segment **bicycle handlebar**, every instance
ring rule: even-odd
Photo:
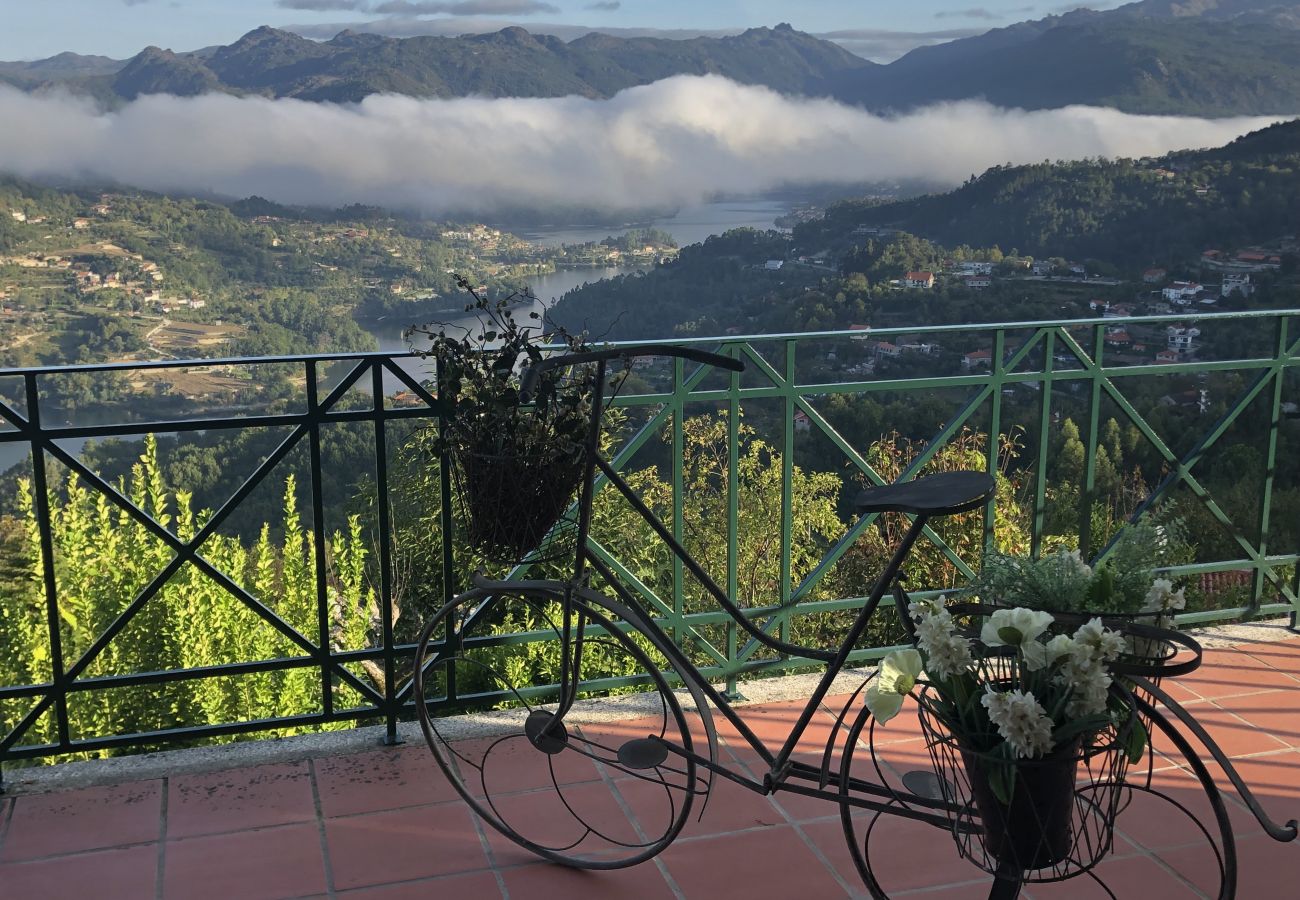
[[[525,402],[529,400],[542,372],[555,368],[616,359],[630,359],[638,357],[668,357],[679,358],[736,372],[743,372],[746,366],[739,360],[711,352],[685,347],[652,345],[631,346],[573,353],[550,357],[528,367],[521,380],[520,399]]]

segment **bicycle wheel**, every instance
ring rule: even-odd
[[[695,793],[702,791],[694,761],[667,748],[693,749],[690,723],[662,670],[681,678],[645,634],[624,632],[607,601],[586,591],[565,599],[565,585],[533,586],[471,590],[457,597],[429,620],[418,642],[414,683],[415,699],[424,736],[439,766],[469,806],[497,832],[536,855],[569,866],[596,869],[621,868],[648,860],[668,845],[686,823]],[[490,711],[467,716],[437,717],[434,712],[489,706]],[[577,672],[579,685],[566,696],[564,671]]]
[[[1237,865],[1232,820],[1214,778],[1185,736],[1159,711],[1146,706],[1141,711],[1162,739],[1163,766],[1149,776],[1145,764],[1122,782],[1129,795],[1114,822],[1115,841],[1106,847],[1092,845],[1086,840],[1091,820],[1114,784],[1081,779],[1076,801],[1076,849],[1058,866],[1023,873],[1023,882],[1036,900],[1144,900],[1148,897],[1229,900],[1236,897]],[[964,897],[1016,897],[1015,887],[996,886],[978,836],[980,822],[972,807],[958,812],[948,828],[894,815],[904,809],[925,813],[926,807],[909,799],[904,784],[940,801],[961,793],[955,785],[940,785],[926,761],[927,750],[908,741],[878,748],[868,712],[864,708],[849,731],[841,760],[841,779],[854,776],[883,785],[895,792],[891,812],[870,812],[841,804],[841,820],[851,857],[872,898],[884,900],[900,892],[961,882]],[[925,846],[928,865],[918,872],[910,855],[895,852],[906,845]]]

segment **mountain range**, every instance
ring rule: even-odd
[[[1300,0],[1143,0],[1108,11],[1076,10],[913,51],[884,66],[784,24],[720,38],[621,38],[595,32],[569,42],[513,26],[492,34],[398,38],[344,31],[325,43],[269,27],[258,28],[230,45],[180,53],[150,46],[128,61],[65,53],[37,62],[0,62],[0,79],[35,92],[61,86],[114,105],[151,92],[188,96],[212,91],[349,103],[374,93],[392,92],[421,97],[546,97],[576,95],[599,98],[673,75],[717,73],[746,84],[765,85],[783,93],[832,97],[879,112],[901,111],[942,101],[981,98],[1001,106],[1035,109],[1080,104],[1107,106],[1134,113],[1221,115],[1300,113]]]

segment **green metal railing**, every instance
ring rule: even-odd
[[[0,370],[0,386],[21,382],[22,403],[0,401],[0,446],[29,446],[41,552],[40,569],[53,674],[49,683],[0,685],[0,703],[25,700],[32,706],[0,735],[0,762],[345,721],[383,720],[392,739],[399,719],[411,715],[411,684],[402,675],[414,650],[394,635],[388,423],[406,418],[436,423],[443,410],[436,396],[401,367],[403,354],[377,353]],[[727,413],[726,523],[726,571],[714,576],[735,597],[739,583],[739,431],[742,410],[761,407],[768,412],[766,440],[780,453],[779,584],[769,603],[746,612],[785,641],[796,617],[856,608],[861,597],[812,598],[820,584],[875,518],[854,521],[814,568],[797,582],[790,559],[794,541],[793,483],[804,430],[838,453],[849,475],[877,485],[886,479],[868,462],[868,446],[881,435],[843,433],[819,407],[825,398],[937,395],[951,400],[953,413],[935,426],[900,477],[912,478],[967,428],[986,435],[988,469],[999,467],[999,436],[1016,426],[1028,429],[1034,451],[1029,463],[1030,542],[1035,553],[1043,547],[1049,508],[1049,435],[1062,408],[1078,419],[1085,453],[1078,518],[1079,544],[1087,556],[1104,556],[1109,547],[1091,547],[1102,417],[1108,412],[1131,424],[1162,464],[1161,478],[1133,512],[1134,519],[1184,489],[1225,532],[1234,550],[1232,558],[1201,561],[1171,570],[1180,577],[1227,571],[1249,571],[1249,597],[1238,607],[1200,611],[1180,618],[1189,624],[1264,614],[1296,616],[1300,608],[1300,547],[1279,547],[1272,536],[1278,490],[1277,465],[1288,432],[1287,404],[1300,399],[1300,309],[1182,316],[1178,324],[1196,324],[1210,343],[1216,329],[1240,329],[1266,350],[1238,351],[1218,344],[1205,358],[1155,364],[1115,358],[1106,342],[1108,328],[1163,329],[1171,317],[1051,321],[721,337],[659,342],[693,345],[744,360],[746,373],[716,373],[676,360],[647,393],[618,397],[615,404],[645,419],[613,452],[612,467],[626,471],[667,430],[672,508],[667,524],[679,542],[685,537],[683,457],[686,419],[704,413]],[[58,443],[65,439],[257,428],[289,429],[287,435],[192,540],[183,541]],[[175,556],[78,658],[66,659],[60,643],[60,596],[45,472],[46,461],[56,461],[171,549]],[[41,417],[43,382],[57,375],[261,365],[295,366],[306,380],[305,404],[299,412],[69,426],[48,426]],[[299,443],[308,445],[319,621],[316,635],[303,633],[275,614],[275,597],[258,597],[203,559],[201,545]],[[178,569],[187,562],[199,567],[299,648],[299,655],[272,660],[227,660],[199,669],[87,675],[92,665]],[[333,649],[328,635],[320,432],[327,424],[373,423],[376,556],[374,577],[381,611],[374,647]],[[320,672],[321,710],[259,721],[201,723],[132,734],[71,735],[67,699],[76,694],[146,684],[302,668]],[[707,657],[706,674],[732,682],[747,670],[807,666],[807,660],[763,658],[758,641],[741,642],[733,622],[721,611],[691,610],[681,561],[671,561],[671,595],[645,584],[594,539],[591,551],[634,592],[674,639]],[[875,342],[919,333],[949,344],[992,349],[988,370],[906,377],[853,376],[825,360],[830,351],[861,356],[864,337]],[[1208,422],[1190,448],[1175,450],[1130,388],[1142,380],[1189,377],[1234,381],[1222,414]],[[1256,521],[1235,522],[1196,471],[1225,437],[1246,425],[1265,462]],[[925,535],[962,577],[972,577],[979,560],[964,558],[930,528]],[[420,401],[417,407],[394,408],[382,399],[385,380],[396,381]],[[456,568],[449,504],[444,502],[442,565]],[[56,740],[33,743],[25,735],[46,714],[58,723]],[[344,407],[339,400],[356,384],[368,384],[373,399],[368,407]],[[363,702],[339,709],[331,686],[346,683]],[[381,686],[356,674],[357,664],[376,663],[386,675]],[[346,375],[327,390],[326,365],[347,367]],[[997,512],[992,501],[984,513],[985,540],[992,535]],[[536,640],[528,634],[502,637],[503,642]],[[858,659],[880,654],[878,648],[859,651]],[[451,490],[445,465],[441,491]],[[457,578],[443,578],[448,593]]]

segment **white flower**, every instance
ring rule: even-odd
[[[917,620],[916,627],[917,639],[919,644],[928,643],[941,639],[951,634],[955,628],[951,615],[945,611],[934,615],[926,615]]]
[[[1013,749],[1018,758],[1027,758],[1044,755],[1052,749],[1052,721],[1031,691],[996,692],[990,686],[981,698],[981,703],[988,711],[990,720],[998,729],[999,733]]]
[[[991,615],[982,628],[980,638],[987,647],[1006,646],[1023,646],[1034,640],[1046,631],[1053,621],[1051,613],[1019,608],[997,610]]]
[[[1045,645],[1046,665],[1051,666],[1063,658],[1073,655],[1077,646],[1073,638],[1067,635],[1061,634],[1054,637]]]
[[[865,703],[878,722],[884,724],[897,715],[901,709],[904,698],[913,688],[922,671],[922,657],[916,650],[906,649],[892,652],[882,660],[875,681],[866,689]]]
[[[1054,681],[1070,689],[1070,697],[1066,709],[1067,715],[1073,718],[1100,713],[1106,709],[1109,688],[1112,680],[1101,657],[1095,656],[1087,645],[1076,643],[1076,652],[1067,659]]]
[[[1142,609],[1143,612],[1165,612],[1184,609],[1186,605],[1185,590],[1180,588],[1177,592],[1173,592],[1173,586],[1170,580],[1162,578],[1156,578],[1145,597],[1145,604]]]
[[[1109,662],[1118,658],[1126,649],[1126,642],[1120,633],[1104,628],[1100,618],[1094,618],[1077,629],[1073,637],[1074,642],[1080,648],[1080,652],[1089,654],[1092,658]]]
[[[917,646],[926,656],[928,671],[936,678],[949,678],[967,669],[973,662],[969,640],[954,634],[955,625],[951,616],[945,609],[930,613],[922,612],[916,623]]]
[[[1024,644],[1021,648],[1028,670],[1032,672],[1053,666],[1061,659],[1077,652],[1078,646],[1074,640],[1067,635],[1057,635],[1045,644],[1038,641],[1034,641]]]
[[[909,614],[916,622],[926,617],[942,614],[946,615],[946,611],[935,600],[929,599],[913,600],[909,602],[908,609]]]
[[[973,662],[970,640],[950,633],[934,641],[929,642],[922,649],[927,653],[927,669],[937,678],[949,678],[969,669]]]
[[[1066,568],[1081,576],[1090,578],[1093,574],[1093,570],[1082,558],[1081,553],[1077,548],[1067,552],[1063,550],[1058,552],[1063,563],[1068,563]]]

